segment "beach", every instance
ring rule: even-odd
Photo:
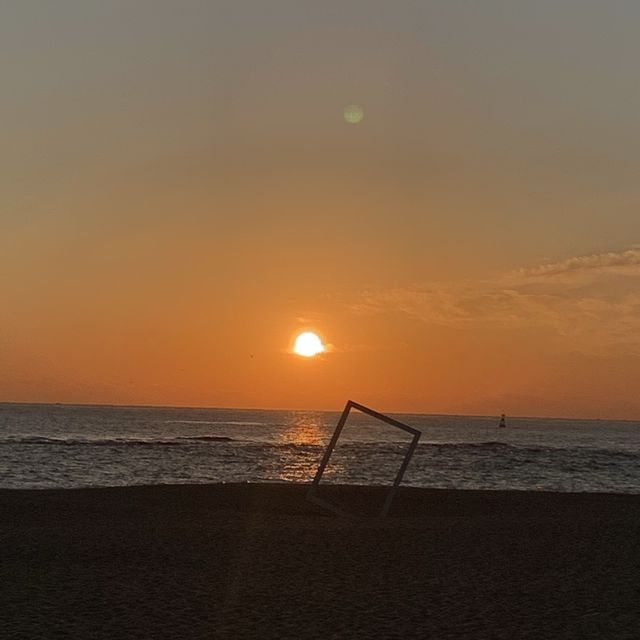
[[[388,518],[375,517],[387,490],[383,487],[321,486],[322,496],[354,515],[338,518],[305,500],[306,485],[275,484],[183,485],[108,488],[0,491],[0,626],[2,639],[80,638],[84,639],[347,638],[460,638],[637,639],[640,634],[640,495],[498,491],[466,491],[400,488]]]

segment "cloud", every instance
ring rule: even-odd
[[[560,262],[543,264],[536,266],[517,270],[511,275],[522,278],[552,278],[567,275],[585,275],[592,277],[597,274],[610,273],[620,273],[640,276],[640,248],[634,247],[623,251],[603,253],[572,257]]]
[[[491,279],[450,283],[434,283],[423,286],[364,292],[351,308],[359,314],[401,314],[429,324],[472,329],[546,330],[559,336],[568,349],[590,354],[611,352],[640,353],[640,295],[635,278],[640,278],[640,249],[634,247],[624,251],[573,257],[561,262],[538,265],[499,275]],[[634,280],[631,288],[628,282],[630,276]]]

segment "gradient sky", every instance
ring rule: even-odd
[[[382,410],[640,418],[640,81],[640,3],[629,1],[304,1],[24,0],[0,5],[0,400],[339,409],[348,397]],[[331,346],[330,353],[310,361],[288,352],[295,332],[314,327]],[[366,116],[359,125],[346,124],[342,111],[351,103],[362,105]]]

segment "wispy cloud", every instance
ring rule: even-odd
[[[550,278],[565,275],[584,275],[591,278],[594,274],[621,273],[640,275],[640,248],[634,247],[623,251],[602,253],[572,257],[560,262],[543,264],[517,270],[512,275],[516,277],[527,278],[545,277]]]
[[[451,283],[434,283],[423,286],[364,292],[352,307],[353,311],[363,314],[377,313],[402,314],[429,324],[475,328],[516,329],[545,329],[563,337],[568,348],[589,353],[613,350],[640,353],[640,287],[635,288],[635,278],[640,279],[640,249],[635,247],[622,251],[573,257],[563,261],[524,268],[489,279]],[[629,288],[628,279],[633,279],[633,286]]]

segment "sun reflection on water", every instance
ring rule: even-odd
[[[325,424],[324,418],[321,414],[309,413],[291,415],[289,422],[284,425],[279,440],[283,443],[299,445],[310,445],[323,446],[327,444],[330,435],[329,425]]]
[[[310,482],[314,476],[326,445],[331,435],[332,425],[326,423],[326,416],[315,413],[297,413],[291,415],[289,421],[284,425],[279,441],[282,446],[279,451],[279,479],[288,482]]]

